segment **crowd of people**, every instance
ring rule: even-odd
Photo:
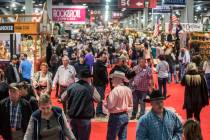
[[[200,125],[200,115],[202,108],[209,104],[210,82],[209,74],[210,72],[210,58],[204,64],[202,69],[194,60],[188,47],[183,48],[177,47],[176,43],[167,42],[161,43],[151,38],[137,38],[131,35],[127,35],[122,31],[114,31],[95,34],[91,36],[83,31],[79,32],[76,37],[65,44],[61,44],[58,39],[52,37],[46,50],[46,62],[42,62],[40,66],[40,71],[33,73],[32,64],[27,58],[27,54],[21,54],[19,58],[15,55],[12,56],[11,61],[8,65],[5,70],[0,70],[0,135],[6,140],[63,140],[67,139],[72,140],[89,140],[91,131],[91,120],[94,118],[108,118],[106,140],[114,140],[117,138],[120,140],[130,139],[127,136],[127,129],[129,120],[138,120],[136,135],[136,140],[180,140],[184,137],[187,140],[202,140]],[[180,118],[173,112],[164,107],[164,101],[172,96],[168,94],[166,85],[173,82],[185,86],[183,109],[186,109],[187,118],[187,122],[181,122]],[[56,99],[63,105],[62,109],[52,105],[51,92],[55,92]],[[150,103],[152,108],[148,113],[146,110],[146,103]],[[154,76],[158,77],[157,83],[154,79]],[[107,93],[109,86],[111,91]]]

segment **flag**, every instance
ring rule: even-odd
[[[173,29],[173,25],[172,16],[171,14],[169,24],[168,33],[171,34]]]
[[[157,0],[149,0],[149,8],[156,8],[157,6]]]
[[[173,24],[179,24],[179,20],[176,15],[172,15],[172,18],[171,19]]]
[[[157,20],[157,23],[155,25],[155,29],[153,35],[155,37],[159,35],[160,32],[161,22],[159,17]]]

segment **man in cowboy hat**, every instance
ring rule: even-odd
[[[124,85],[124,82],[129,82],[129,80],[125,77],[125,73],[119,71],[115,71],[114,73],[110,75],[114,88],[109,95],[106,103],[104,103],[110,114],[108,124],[107,140],[115,140],[118,135],[118,139],[126,139],[127,135],[127,127],[129,119],[128,113],[132,108],[133,104],[132,91],[128,87]]]
[[[67,89],[68,99],[68,104],[67,113],[70,119],[71,119],[70,124],[73,132],[77,140],[89,140],[91,129],[91,120],[94,116],[95,114],[94,105],[94,101],[99,103],[100,99],[100,96],[96,89],[91,86],[92,77],[93,77],[90,72],[89,69],[84,69],[80,71],[80,75],[79,76],[80,80],[77,82],[73,84]]]
[[[174,140],[172,139],[181,140],[182,138],[182,124],[180,120],[176,114],[165,108],[164,109],[164,104],[163,102],[166,98],[157,90],[156,90],[152,92],[149,99],[145,99],[144,101],[150,103],[151,103],[152,109],[145,115],[140,118],[137,128],[136,137],[137,140]]]

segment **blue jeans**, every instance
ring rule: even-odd
[[[145,102],[143,100],[146,98],[147,92],[144,92],[136,90],[133,92],[133,109],[132,116],[136,116],[136,115],[138,111],[138,106],[140,102],[140,108],[141,108],[140,112],[140,116],[141,116],[145,114]]]
[[[77,140],[88,140],[90,139],[91,125],[91,120],[89,119],[72,119],[70,123],[72,130],[72,131],[75,136]]]
[[[118,138],[118,140],[126,140],[127,136],[127,127],[129,120],[128,114],[126,113],[120,113],[116,114],[110,114],[108,123],[107,140],[116,140],[117,136]]]
[[[182,80],[185,74],[185,70],[186,68],[185,64],[180,64],[180,77],[181,79],[179,80]]]
[[[210,73],[206,73],[205,76],[206,81],[209,95],[210,95]]]
[[[158,77],[158,78],[159,92],[165,97],[166,97],[167,91],[166,82],[167,84],[167,78],[160,78]],[[163,92],[162,90],[163,87]]]
[[[170,71],[168,75],[169,75],[168,80],[168,82],[172,82],[172,74],[174,74],[174,82],[177,82],[176,69],[176,65],[173,65],[172,67],[172,71]]]
[[[103,99],[104,101],[105,96],[105,92],[106,86],[96,86],[96,89],[100,95],[100,101],[97,105],[96,112],[96,114],[103,114],[102,103]]]

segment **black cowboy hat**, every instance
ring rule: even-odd
[[[79,76],[81,78],[88,78],[93,77],[93,76],[90,71],[89,69],[84,69],[80,71]]]
[[[149,103],[152,101],[158,101],[167,99],[169,96],[165,97],[158,91],[160,90],[153,90],[151,94],[150,93],[149,98],[144,99],[143,101]]]

